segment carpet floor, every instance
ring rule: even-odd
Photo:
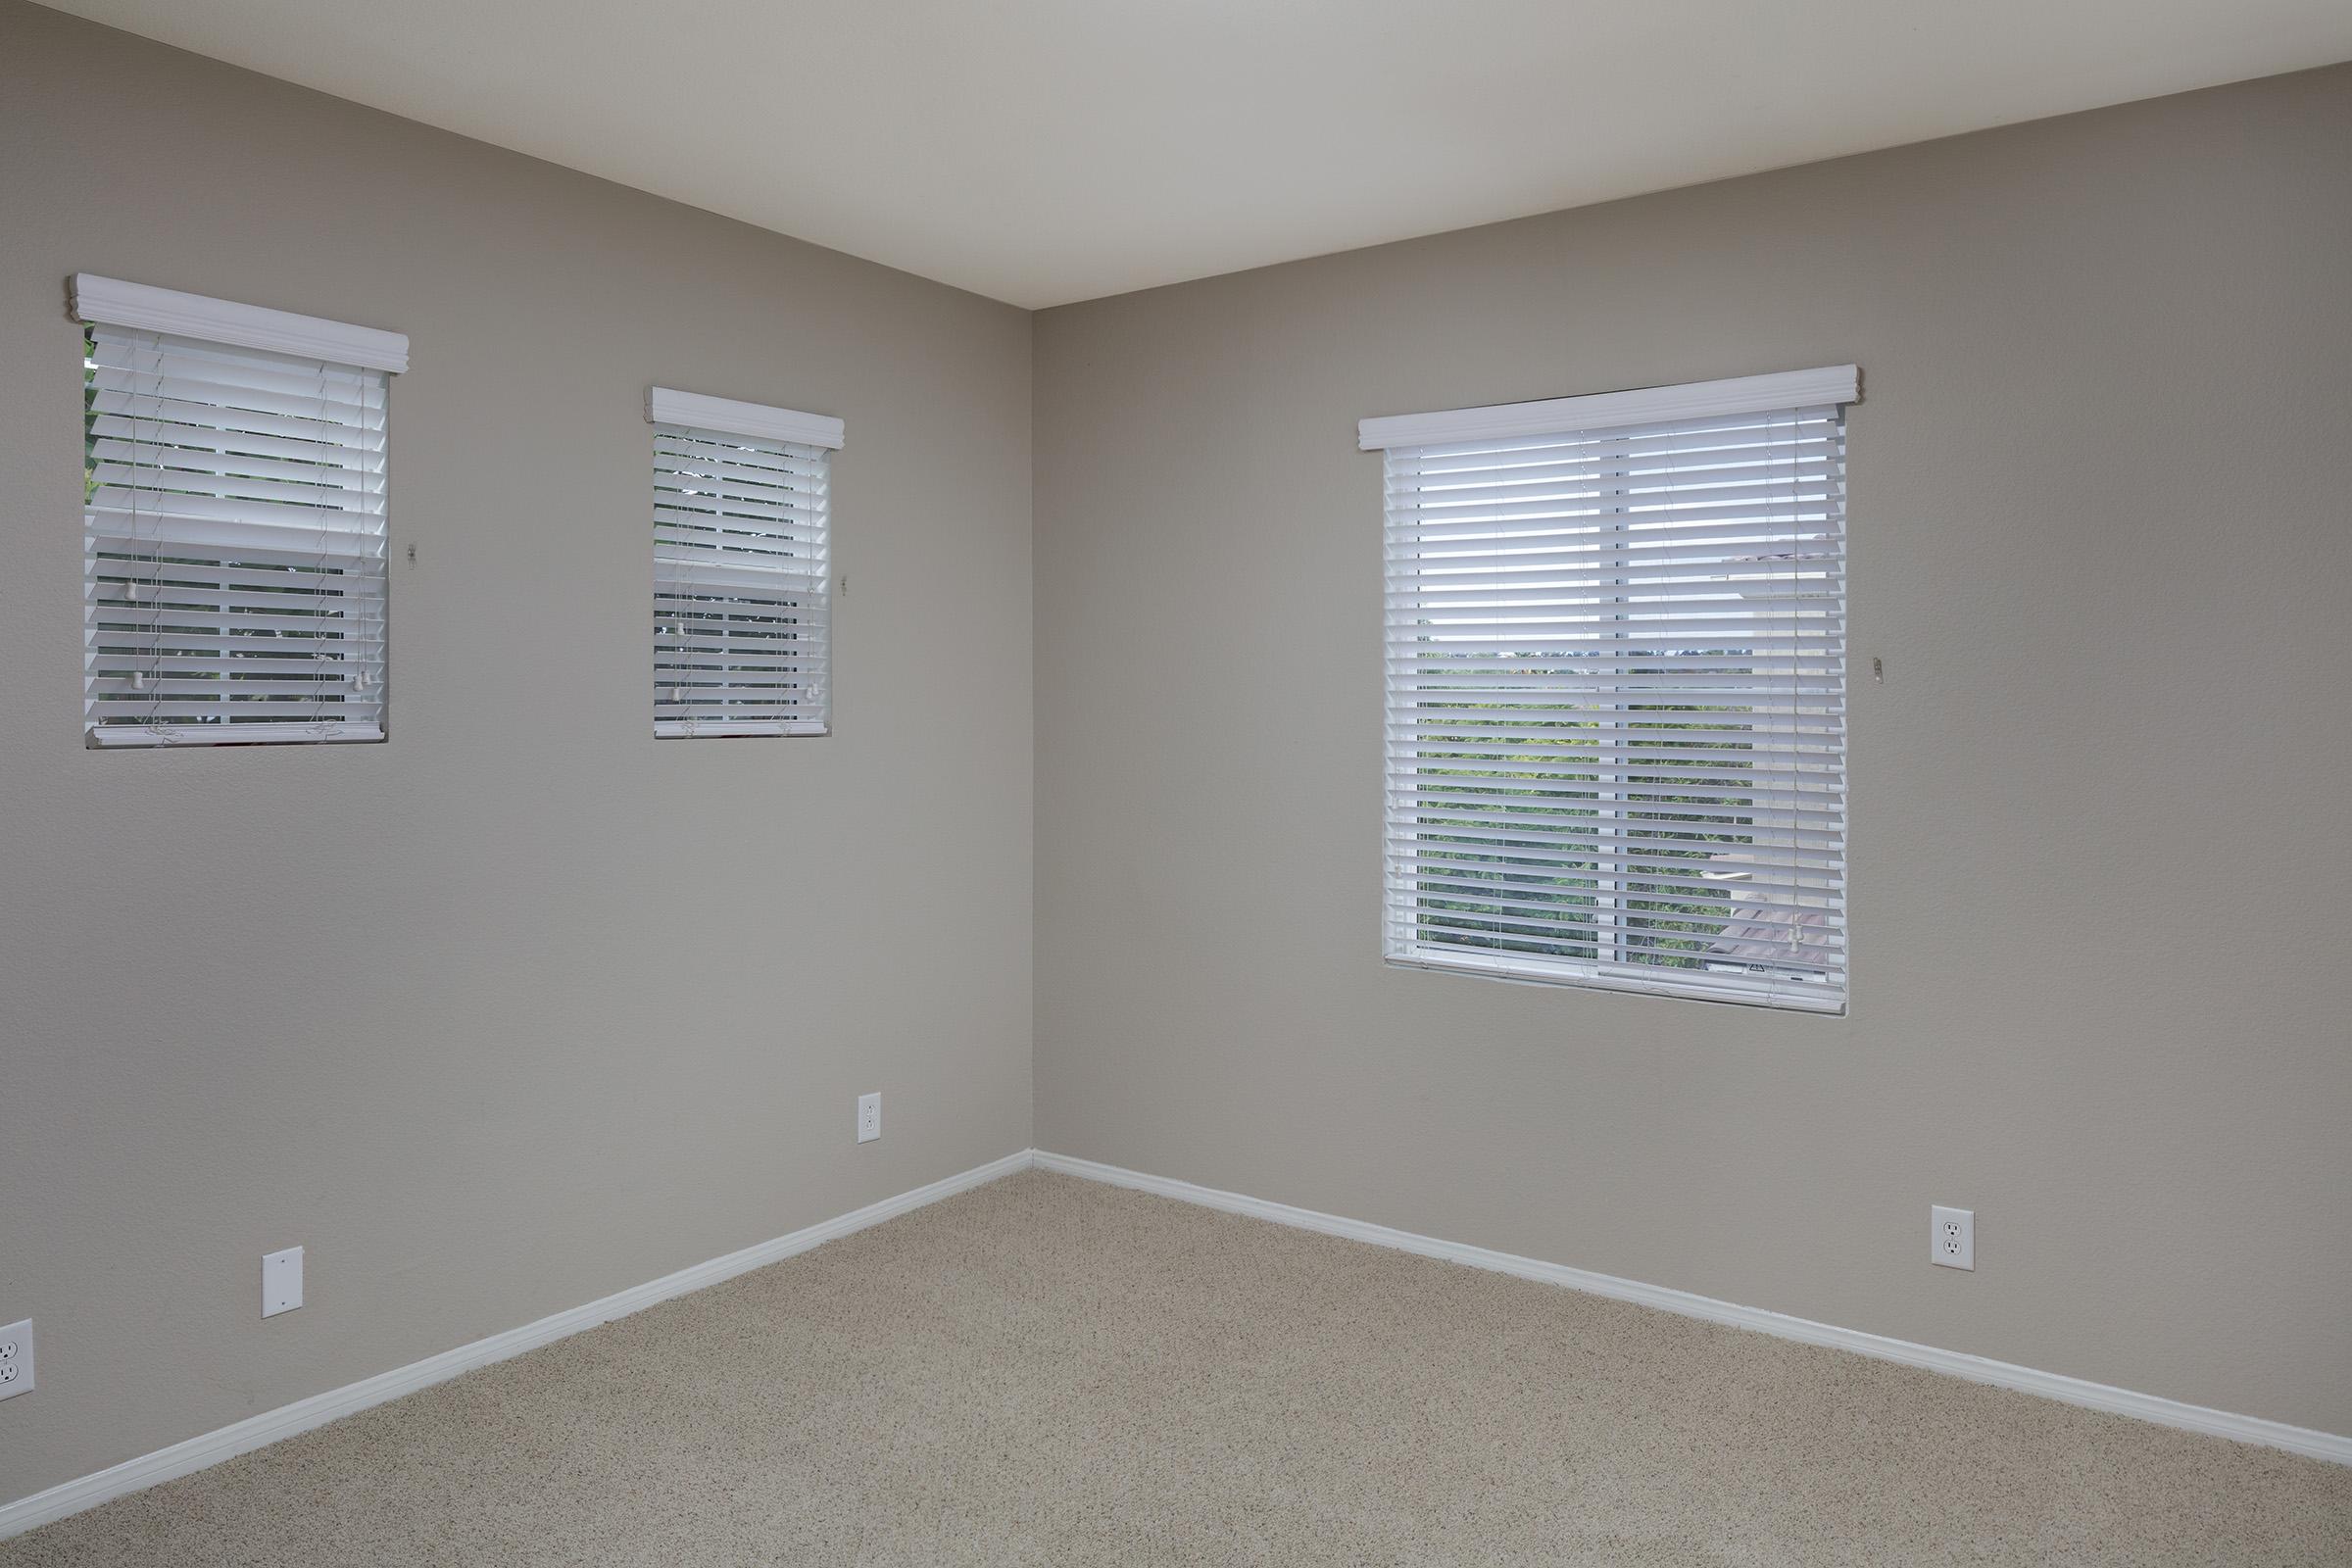
[[[1047,1173],[1010,1177],[769,1267],[0,1544],[4,1568],[299,1568],[448,1565],[1096,1564],[2352,1564],[2352,1469],[2143,1424],[1960,1381]]]

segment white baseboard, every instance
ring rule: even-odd
[[[2290,1451],[2337,1463],[2352,1464],[2352,1438],[2193,1404],[1979,1356],[1848,1329],[1603,1274],[1456,1243],[1039,1150],[1033,1159],[1038,1167],[1298,1228],[1543,1282],[1804,1343],[1825,1346],[2164,1425]]]
[[[379,1375],[277,1408],[0,1506],[0,1541],[117,1497],[183,1476],[370,1407],[788,1257],[841,1237],[1030,1166],[1033,1152],[1025,1150],[834,1218]],[[53,1372],[41,1392],[55,1398],[56,1377]]]

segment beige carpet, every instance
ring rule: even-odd
[[[5,1568],[327,1565],[1084,1564],[2313,1564],[2352,1562],[2352,1471],[1040,1172],[1007,1179],[748,1276],[1,1544]]]

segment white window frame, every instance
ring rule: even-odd
[[[127,560],[123,555],[100,556],[97,541],[111,535],[85,533],[84,743],[94,749],[234,746],[373,742],[385,739],[388,703],[388,573],[384,557],[389,522],[385,481],[389,445],[388,412],[389,378],[409,368],[409,343],[404,334],[88,273],[75,273],[68,280],[69,316],[88,328],[122,334],[146,334],[144,353],[170,354],[170,339],[187,340],[188,351],[258,350],[342,376],[382,374],[381,399],[367,406],[375,447],[362,456],[364,506],[336,515],[359,518],[363,526],[352,538],[366,537],[372,554],[368,630],[375,652],[355,666],[356,689],[371,689],[371,701],[355,705],[373,715],[366,721],[324,718],[220,721],[218,713],[201,722],[99,722],[100,716],[118,717],[122,710],[104,698],[117,686],[161,680],[145,672],[167,661],[153,626],[147,629],[148,650],[141,653],[102,652],[101,616],[119,620],[126,612],[119,606],[102,611],[102,585],[122,588],[122,571],[105,572],[101,564]],[[269,512],[269,506],[237,499],[203,503],[210,524],[157,523],[157,548],[193,541],[195,533],[211,534],[204,545],[222,549],[229,532],[239,533],[243,545],[262,553],[254,541],[276,530],[242,521],[244,511]],[[171,462],[173,449],[190,450],[190,442],[166,440],[117,461],[129,473],[148,474],[194,466]],[[211,472],[238,475],[233,495],[251,497],[250,447],[238,456],[235,469],[216,467]],[[121,480],[125,495],[156,494],[149,479]],[[229,663],[217,656],[206,660],[214,679],[226,680]],[[349,552],[348,541],[335,552],[336,572],[348,570]],[[129,513],[85,512],[85,531],[95,516],[138,515],[135,503]],[[118,644],[138,642],[136,635],[117,631],[111,639]],[[134,580],[129,586],[131,603],[145,590]],[[113,672],[126,662],[133,667],[127,677]],[[240,567],[242,581],[255,580],[255,572]],[[183,586],[203,569],[194,567],[181,580]],[[257,374],[250,360],[239,374]],[[165,418],[157,426],[169,432],[173,424]],[[234,612],[222,608],[223,623]],[[248,653],[262,653],[259,642]],[[183,664],[200,662],[193,655]]]
[[[648,388],[646,419],[655,426],[655,641],[653,651],[655,736],[663,739],[831,734],[834,637],[830,456],[844,445],[846,423],[838,417],[657,386]],[[725,575],[740,578],[754,564],[771,564],[779,557],[806,569],[778,571],[777,581],[800,580],[803,614],[813,621],[813,656],[801,662],[804,650],[794,647],[792,673],[801,684],[790,717],[663,715],[663,703],[680,704],[698,687],[727,694],[723,680],[712,684],[710,675],[730,673],[725,662],[732,656],[758,666],[773,657],[759,652],[760,638],[730,629],[710,639],[710,646],[689,650],[677,611],[680,582],[688,582],[709,568],[695,563],[721,556],[741,565]],[[708,517],[694,516],[682,536],[674,531],[686,513],[663,501],[663,441],[695,443],[705,455],[734,439],[761,443],[760,452],[813,467],[813,474],[793,481],[790,499],[742,503],[720,549],[692,548],[687,541],[709,547]],[[720,456],[709,470],[727,477],[718,482],[737,499],[768,495],[762,483],[743,483],[747,470]],[[768,563],[759,563],[761,547],[773,546]],[[692,605],[683,624],[708,606]],[[681,680],[674,671],[685,668],[694,679]],[[756,603],[760,590],[755,583],[749,595]]]
[[[1390,964],[1612,991],[1637,992],[1834,1014],[1846,1010],[1849,972],[1846,937],[1843,407],[1859,401],[1859,371],[1843,367],[1361,420],[1358,447],[1384,452],[1387,471],[1387,612],[1384,641],[1388,724],[1385,774],[1383,952]],[[1740,806],[1686,804],[1691,796],[1723,802],[1727,788],[1684,759],[1661,764],[1655,746],[1593,742],[1606,764],[1585,774],[1558,745],[1555,713],[1574,713],[1570,727],[1622,728],[1621,711],[1682,711],[1604,698],[1627,688],[1601,666],[1597,692],[1584,671],[1530,669],[1512,655],[1506,690],[1540,689],[1546,695],[1516,699],[1542,713],[1543,760],[1521,768],[1506,725],[1514,702],[1471,704],[1457,693],[1503,677],[1461,673],[1451,655],[1433,686],[1430,647],[1489,632],[1550,643],[1527,630],[1526,616],[1546,622],[1540,631],[1583,636],[1611,622],[1590,609],[1614,581],[1646,587],[1616,602],[1673,602],[1658,622],[1698,614],[1711,632],[1719,615],[1712,599],[1745,594],[1761,567],[1743,564],[1733,595],[1699,584],[1709,557],[1672,548],[1669,567],[1643,566],[1649,577],[1627,576],[1630,566],[1544,565],[1537,599],[1515,585],[1529,568],[1506,559],[1513,549],[1542,551],[1539,560],[1633,561],[1667,535],[1641,527],[1643,513],[1662,514],[1673,486],[1710,477],[1643,469],[1637,458],[1616,468],[1610,452],[1661,439],[1669,449],[1708,439],[1691,433],[1716,421],[1768,428],[1782,416],[1836,435],[1791,451],[1825,447],[1837,457],[1803,487],[1803,500],[1740,516],[1761,532],[1786,529],[1790,539],[1788,579],[1763,585],[1791,617],[1778,629],[1759,618],[1740,622],[1787,638],[1788,696],[1755,706],[1774,714],[1773,784],[1759,787]],[[1511,443],[1578,453],[1575,478],[1531,487],[1540,504],[1520,501],[1509,448]],[[1474,539],[1499,553],[1473,588],[1511,587],[1453,599],[1444,574],[1463,575],[1465,565],[1423,566],[1424,560],[1457,561],[1476,554]],[[1717,836],[1751,841],[1704,860],[1708,870],[1658,868],[1661,843],[1683,857]],[[1662,877],[1689,888],[1702,879],[1731,886],[1754,877],[1748,904],[1658,889]],[[1617,812],[1611,771],[1647,781],[1641,808]],[[1657,913],[1629,934],[1627,881],[1641,883],[1636,898]],[[1756,934],[1788,931],[1788,955],[1755,956]],[[1445,494],[1447,481],[1460,490],[1463,466],[1474,470],[1470,504]],[[1548,815],[1563,808],[1590,824],[1565,835]],[[1522,827],[1524,806],[1540,803],[1545,827]],[[1484,619],[1461,614],[1464,604],[1503,603]],[[1723,681],[1717,675],[1662,677],[1672,687]],[[1429,805],[1476,798],[1464,789],[1485,789],[1489,806]],[[1688,787],[1657,781],[1658,769],[1702,782]],[[1465,834],[1499,847],[1462,855]],[[1626,474],[1636,497],[1609,482],[1611,472]],[[1694,712],[1738,700],[1698,698]],[[1590,916],[1573,913],[1572,901],[1588,894]],[[1427,827],[1433,810],[1450,825],[1432,835]],[[1682,902],[1727,912],[1683,914]],[[1566,701],[1547,694],[1554,683],[1579,695]],[[1473,708],[1496,708],[1494,729]],[[1474,787],[1458,776],[1466,769],[1487,781]],[[1713,650],[1670,659],[1721,659]],[[1441,720],[1426,716],[1431,708],[1455,710]],[[1638,623],[1639,611],[1613,618]],[[1481,810],[1493,820],[1470,827]],[[1622,814],[1636,827],[1612,827]]]

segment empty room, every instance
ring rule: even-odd
[[[2336,0],[1600,4],[1600,0],[0,0],[0,1568],[751,1568],[755,1565],[2352,1565],[2352,5]]]

